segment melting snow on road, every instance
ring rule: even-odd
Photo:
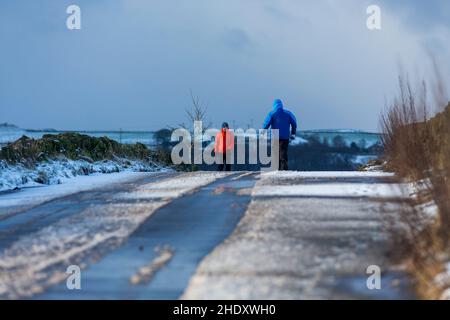
[[[116,198],[124,200],[131,199],[147,200],[156,199],[172,199],[180,196],[212,182],[218,178],[223,178],[231,173],[219,172],[198,172],[194,174],[188,174],[177,177],[175,181],[171,179],[163,180],[159,182],[146,184],[131,192],[123,193],[118,194]]]
[[[66,196],[80,192],[96,189],[108,187],[133,181],[142,178],[148,177],[156,174],[155,172],[151,173],[145,172],[117,172],[119,173],[101,174],[95,174],[88,176],[77,176],[64,182],[64,184],[56,185],[41,185],[4,193],[0,193],[0,218],[4,215],[19,210],[23,210],[38,205],[56,198]]]
[[[295,299],[366,298],[369,290],[361,292],[339,292],[340,275],[362,275],[361,286],[365,288],[365,270],[369,264],[376,264],[389,271],[389,265],[386,253],[388,236],[384,227],[383,213],[395,213],[398,208],[394,202],[381,211],[379,197],[393,197],[394,184],[385,181],[393,175],[379,172],[270,172],[262,174],[252,193],[253,198],[244,216],[231,236],[209,254],[200,264],[182,298],[187,299]],[[389,297],[391,293],[387,287],[382,293]],[[361,202],[360,196],[368,196]]]
[[[7,298],[17,298],[31,295],[41,292],[44,288],[61,281],[67,276],[64,272],[66,267],[71,264],[82,264],[86,259],[98,256],[118,246],[144,221],[156,210],[167,203],[172,199],[192,191],[213,181],[218,178],[225,176],[229,173],[214,173],[200,172],[195,174],[189,173],[146,184],[128,192],[124,192],[114,198],[112,204],[92,205],[79,213],[61,220],[32,234],[24,236],[3,251],[0,257],[0,297]]]
[[[414,191],[409,184],[395,184],[388,181],[384,182],[382,178],[388,178],[394,175],[390,173],[378,172],[304,172],[289,171],[285,172],[270,172],[262,174],[262,180],[254,189],[252,195],[256,197],[261,196],[287,196],[310,197],[361,197],[384,198],[392,198],[407,197],[411,195]],[[316,180],[321,183],[315,183]]]

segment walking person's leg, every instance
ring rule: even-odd
[[[278,166],[277,170],[281,170],[282,166],[282,140],[279,140],[278,151]]]
[[[231,163],[230,164],[227,160],[227,156],[225,154],[224,159],[225,167],[225,171],[231,171]],[[230,156],[229,152],[227,152],[228,157],[230,160],[231,161],[231,154]]]
[[[280,170],[288,170],[288,150],[289,140],[280,140],[279,146],[280,158],[279,158],[280,163],[279,164]]]
[[[285,160],[284,162],[284,166],[283,170],[289,170],[288,167],[288,151],[289,145],[289,141],[290,140],[286,141],[285,152],[284,156]]]
[[[217,159],[222,159],[222,163],[219,163],[217,168],[219,172],[220,171],[223,171],[224,169],[224,163],[225,163],[223,159],[223,157],[224,159],[223,154],[218,154],[216,158]]]

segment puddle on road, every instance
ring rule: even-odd
[[[221,183],[220,186],[226,189],[234,189],[251,188],[254,186],[255,182],[254,180],[250,179],[250,177],[245,177],[240,180],[228,181]]]
[[[338,278],[336,285],[335,294],[338,299],[363,299],[386,300],[408,300],[416,298],[411,284],[411,280],[405,272],[391,272],[381,276],[381,289],[374,289],[372,290],[368,289],[366,284],[368,275],[358,276],[343,276]]]
[[[247,195],[251,194],[247,191],[250,189],[251,191],[255,183],[255,181],[250,179],[251,175],[245,175],[239,180],[232,180],[235,178],[233,178],[228,181],[221,183],[212,190],[212,194],[216,195],[220,195],[225,192],[232,192],[238,195]]]
[[[158,255],[153,259],[149,265],[140,268],[137,273],[130,278],[130,284],[135,285],[146,282],[148,282],[152,279],[156,272],[157,272],[162,268],[173,258],[174,252],[170,247],[165,247],[163,248],[154,248]]]

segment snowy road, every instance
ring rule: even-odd
[[[407,278],[393,269],[387,258],[389,250],[383,224],[381,204],[402,195],[389,181],[389,175],[377,173],[301,173],[297,172],[257,173],[231,173],[197,172],[193,173],[176,173],[142,174],[109,184],[94,184],[62,193],[33,204],[25,191],[25,206],[21,206],[20,193],[0,194],[0,298],[77,299],[173,299],[181,297],[187,299],[211,299],[234,298],[246,299],[371,298],[410,298]],[[371,291],[366,288],[366,267],[377,264],[383,271],[382,290]],[[82,290],[68,290],[65,283],[67,266],[76,264],[81,267]],[[44,187],[39,194],[46,194]]]
[[[390,250],[382,216],[387,209],[384,201],[404,195],[397,186],[389,182],[389,175],[381,173],[338,172],[320,173],[286,172],[264,173],[253,190],[251,202],[244,217],[232,235],[202,262],[182,298],[187,299],[373,299],[400,299],[412,297],[408,279],[392,267],[387,258]],[[381,290],[368,290],[366,283],[367,277],[366,270],[369,265],[379,266],[383,272]]]

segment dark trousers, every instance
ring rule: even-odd
[[[279,142],[279,170],[288,170],[288,152],[289,140],[280,139]]]
[[[227,163],[226,158],[226,153],[223,153],[222,156],[223,162],[222,164],[218,164],[218,171],[223,171],[225,168],[225,171],[231,171],[231,164]],[[220,157],[220,154],[217,155]]]

